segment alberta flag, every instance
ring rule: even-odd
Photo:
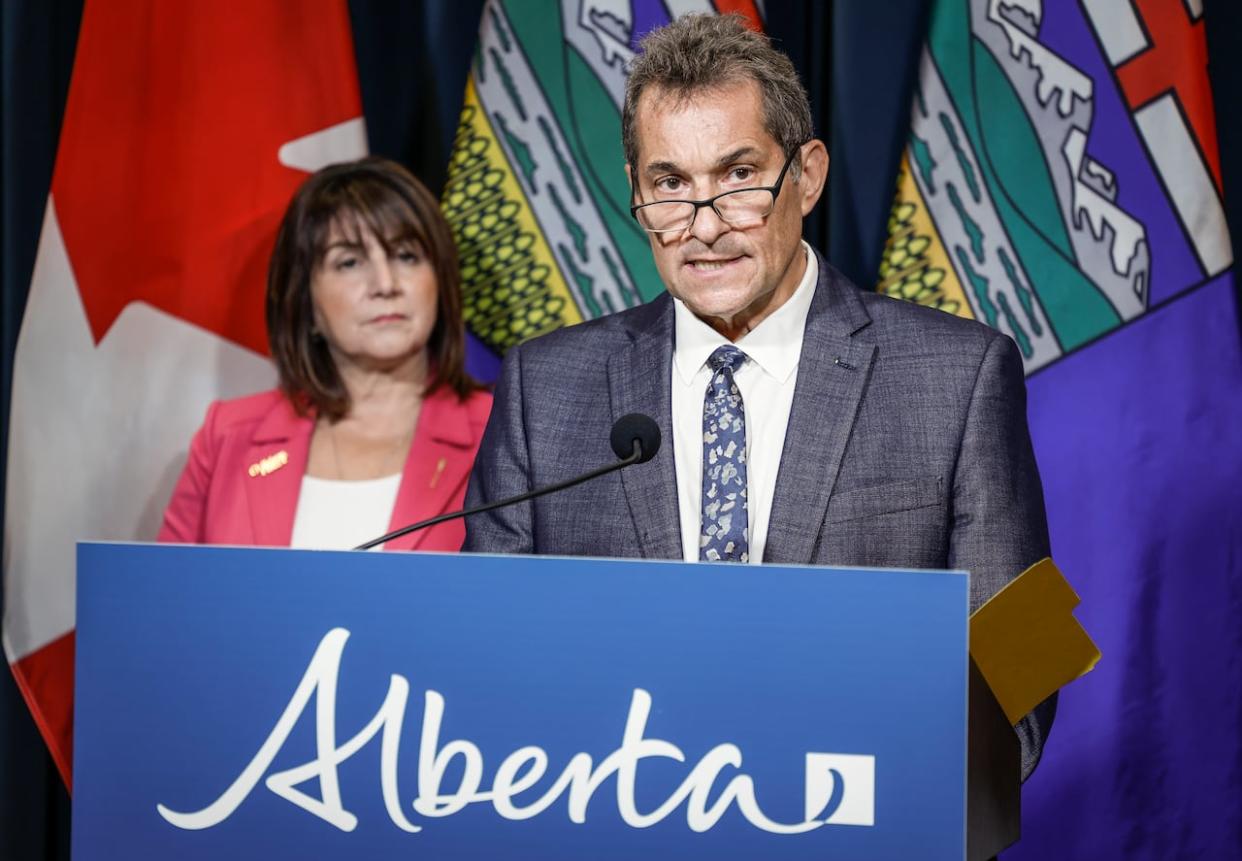
[[[630,198],[620,138],[620,117],[627,69],[642,36],[681,13],[739,12],[757,29],[761,27],[755,0],[635,0],[631,2],[582,2],[578,0],[489,0],[482,15],[478,43],[441,201],[461,253],[465,317],[472,332],[497,352],[544,332],[639,304],[663,292],[646,236],[629,215]]]
[[[1042,765],[1025,788],[1023,841],[1006,858],[1156,859],[1237,857],[1242,837],[1242,548],[1242,354],[1231,242],[1227,229],[1200,0],[937,0],[924,53],[878,289],[993,325],[1015,338],[1026,362],[1031,427],[1046,492],[1054,558],[1084,598],[1078,616],[1105,656],[1092,675],[1064,690]]]
[[[330,162],[365,155],[366,145],[348,15],[344,0],[313,0],[296,6],[267,0],[222,9],[215,4],[88,0],[83,15],[69,96],[28,300],[17,347],[11,406],[6,495],[3,645],[8,660],[66,783],[71,771],[75,541],[82,539],[153,540],[192,434],[211,399],[267,388],[276,378],[267,359],[263,299],[267,261],[283,209],[306,173]]]

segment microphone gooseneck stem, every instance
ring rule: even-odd
[[[547,494],[563,490],[615,471],[638,462],[643,453],[642,443],[635,438],[631,454],[624,458],[579,476],[513,497],[500,500],[460,511],[450,512],[406,526],[357,546],[353,550],[366,550],[418,530],[460,517],[465,517],[533,499]]]

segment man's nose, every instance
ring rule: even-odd
[[[703,206],[698,208],[694,218],[688,230],[689,235],[708,245],[712,244],[719,236],[731,229],[729,224],[722,219],[711,206]]]

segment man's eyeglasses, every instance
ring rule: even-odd
[[[731,190],[705,200],[666,200],[634,205],[630,209],[632,215],[645,230],[652,233],[660,233],[681,231],[690,227],[701,207],[711,207],[721,220],[736,228],[747,228],[757,226],[771,213],[789,167],[800,151],[800,146],[789,155],[774,185],[770,186]]]

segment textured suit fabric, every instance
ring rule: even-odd
[[[1050,550],[1042,492],[1028,433],[1022,363],[1012,340],[988,326],[858,289],[820,257],[820,273],[808,318],[792,408],[780,462],[764,561],[774,563],[968,570],[972,610]],[[631,411],[655,417],[665,441],[654,460],[563,492],[468,519],[466,551],[680,559],[682,554],[671,428],[671,373],[674,310],[666,294],[646,305],[555,332],[512,349],[505,357],[493,409],[465,499],[470,507],[559,481],[613,460],[608,440],[612,421]],[[1056,705],[1051,699],[1019,725],[1025,776],[1034,768]]]
[[[210,405],[203,425],[192,440],[187,461],[165,513],[158,540],[182,543],[289,546],[315,419],[297,415],[285,397],[276,390]],[[478,391],[461,402],[453,392],[441,389],[426,396],[405,464],[388,531],[460,507],[491,404],[491,394]],[[450,521],[388,543],[384,549],[457,551],[465,535],[460,521]],[[268,465],[286,461],[274,470],[251,474],[251,467],[270,459]]]

